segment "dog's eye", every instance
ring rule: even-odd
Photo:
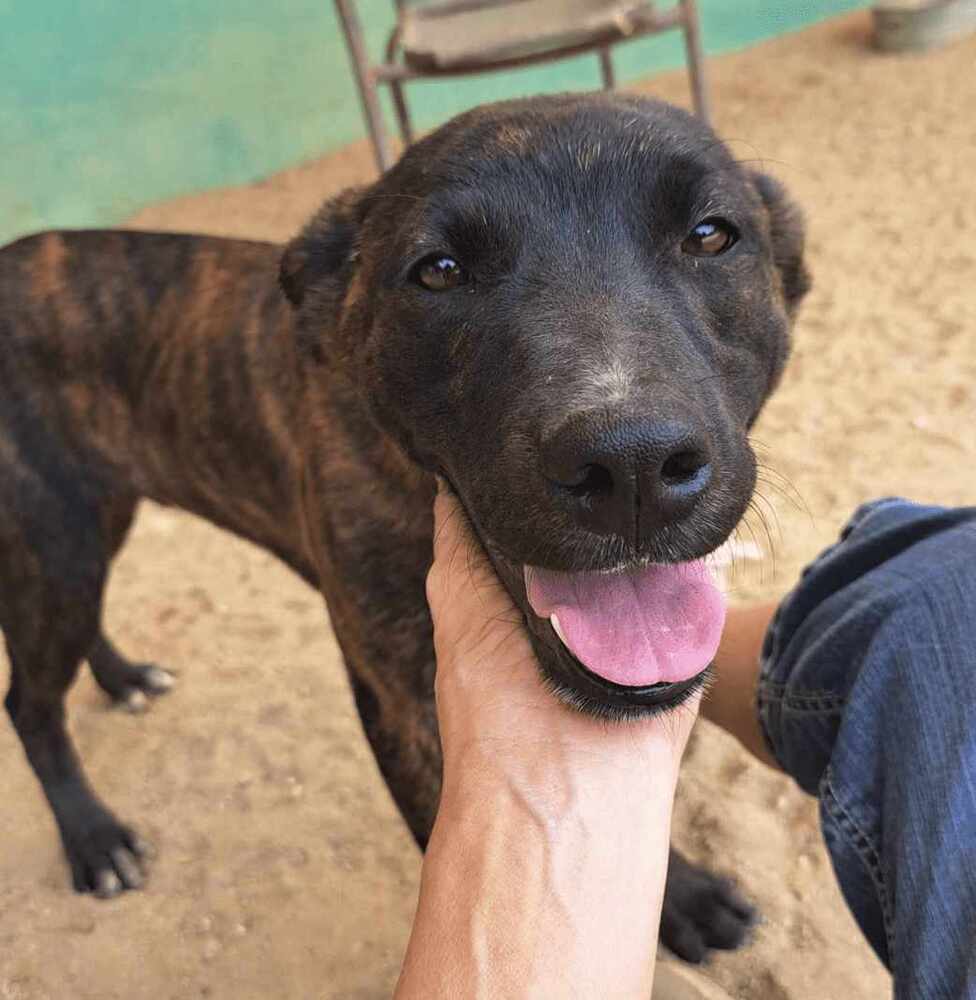
[[[450,290],[465,284],[468,280],[467,272],[457,261],[450,257],[440,254],[435,254],[423,259],[415,266],[412,277],[418,283],[427,290],[437,292]]]
[[[735,229],[731,224],[720,218],[708,218],[699,223],[682,243],[682,250],[686,253],[696,256],[715,256],[727,250],[736,242],[738,235]]]

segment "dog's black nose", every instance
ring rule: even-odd
[[[638,545],[648,532],[687,516],[706,491],[712,475],[705,437],[680,421],[635,418],[619,419],[588,414],[571,420],[545,439],[541,449],[543,472],[564,507],[568,505],[579,524],[601,535],[618,535]]]

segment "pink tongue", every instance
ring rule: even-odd
[[[532,567],[525,567],[527,596],[534,613],[545,619],[555,614],[565,645],[590,671],[611,682],[629,686],[645,686],[662,682],[680,682],[696,675],[709,664],[717,649],[725,618],[725,603],[703,561],[671,565],[654,564],[638,571],[608,574],[555,572]]]

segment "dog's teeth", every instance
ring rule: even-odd
[[[714,569],[721,569],[732,565],[736,560],[759,561],[763,559],[763,553],[757,544],[751,541],[743,541],[729,539],[706,557],[706,562]]]
[[[564,634],[563,633],[557,616],[554,614],[550,616],[550,624],[560,641],[568,648],[568,644]]]

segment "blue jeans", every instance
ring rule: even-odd
[[[949,510],[884,499],[859,508],[837,542],[808,567],[776,613],[765,640],[757,705],[772,755],[803,789],[819,799],[823,834],[845,899],[871,945],[893,974],[895,997],[916,1000],[976,998],[976,508]]]

